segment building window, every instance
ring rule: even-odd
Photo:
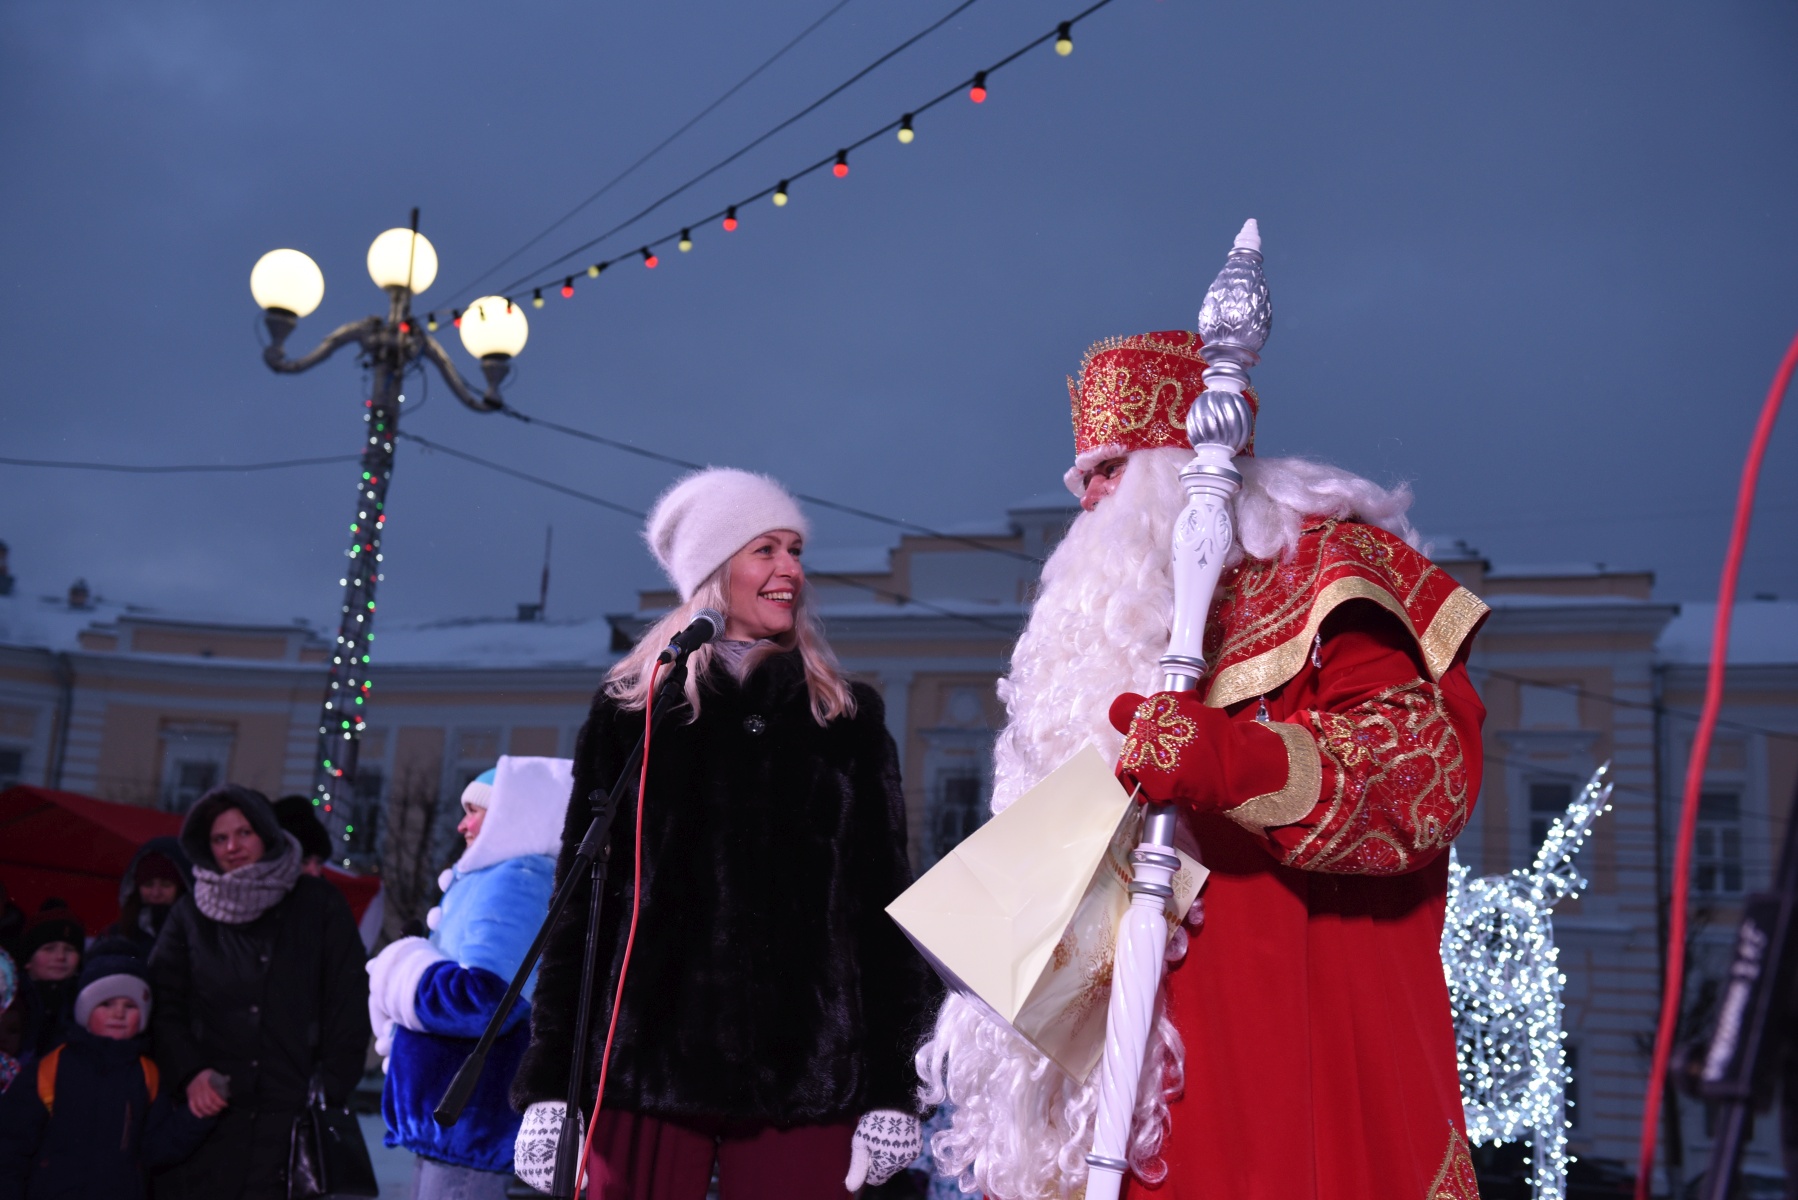
[[[1706,791],[1701,793],[1693,856],[1693,886],[1701,895],[1736,895],[1743,890],[1742,849],[1739,794],[1732,791]]]
[[[0,788],[10,787],[20,783],[23,775],[24,751],[16,748],[0,748]]]
[[[935,784],[928,839],[925,848],[926,866],[939,860],[982,824],[988,814],[983,781],[979,773],[963,771],[946,771],[938,774]]]
[[[1564,782],[1533,782],[1529,785],[1529,843],[1526,849],[1527,856],[1533,859],[1547,837],[1549,830],[1556,818],[1563,817],[1573,798],[1572,784]]]
[[[185,813],[204,793],[226,781],[234,736],[230,726],[196,723],[167,725],[163,730],[163,761],[160,792],[163,807],[172,812]]]

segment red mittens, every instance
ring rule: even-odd
[[[1160,693],[1146,698],[1129,692],[1117,697],[1109,712],[1111,724],[1126,736],[1117,767],[1117,776],[1127,789],[1140,787],[1139,799],[1161,803],[1179,802],[1201,813],[1220,812],[1234,807],[1257,795],[1278,790],[1285,782],[1287,766],[1283,741],[1269,729],[1256,730],[1257,722],[1232,720],[1224,711],[1204,705],[1194,693]]]

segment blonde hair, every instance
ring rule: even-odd
[[[747,679],[768,657],[797,648],[800,655],[813,716],[820,725],[857,712],[855,697],[811,603],[809,586],[796,590],[793,628],[779,637],[758,643],[738,666],[741,678]],[[639,711],[646,706],[656,658],[664,647],[693,621],[701,609],[712,608],[728,616],[731,610],[728,584],[731,559],[727,559],[682,603],[648,629],[631,652],[609,670],[603,691],[626,711]],[[695,721],[701,709],[700,686],[716,670],[726,669],[716,660],[716,645],[710,642],[691,653],[684,692]]]

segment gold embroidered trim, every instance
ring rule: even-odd
[[[1419,640],[1426,664],[1434,679],[1438,681],[1450,667],[1465,640],[1490,610],[1486,604],[1464,587],[1458,587],[1442,602]]]
[[[1265,722],[1261,726],[1280,737],[1286,748],[1288,770],[1286,783],[1276,791],[1256,796],[1222,814],[1257,835],[1264,835],[1268,827],[1295,823],[1305,818],[1320,799],[1322,781],[1321,755],[1315,739],[1305,727],[1286,722]]]
[[[1198,731],[1196,722],[1181,713],[1174,694],[1161,693],[1144,700],[1134,713],[1129,733],[1121,750],[1119,764],[1125,770],[1138,771],[1149,765],[1162,772],[1171,773],[1177,768],[1182,748],[1195,740]]]
[[[1280,645],[1222,669],[1213,678],[1204,701],[1208,707],[1224,708],[1250,697],[1266,694],[1293,678],[1304,665],[1312,641],[1322,623],[1335,608],[1352,599],[1370,599],[1395,614],[1415,639],[1416,631],[1402,605],[1388,590],[1368,580],[1357,577],[1346,577],[1332,582],[1319,591],[1301,630]]]
[[[1421,636],[1400,601],[1382,586],[1360,577],[1347,577],[1330,583],[1320,590],[1302,629],[1282,644],[1219,671],[1213,678],[1204,701],[1208,707],[1223,708],[1256,695],[1265,695],[1294,677],[1302,668],[1317,630],[1335,608],[1350,600],[1368,598],[1395,614],[1420,647],[1433,682],[1449,669],[1463,641],[1490,609],[1466,588],[1457,587],[1443,603]]]
[[[1426,1195],[1426,1200],[1480,1200],[1477,1179],[1465,1135],[1450,1126],[1450,1143],[1444,1159]]]

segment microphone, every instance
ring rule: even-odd
[[[716,610],[708,608],[699,611],[692,622],[681,632],[674,637],[658,656],[657,664],[674,663],[715,638],[721,635],[725,626],[725,617]]]

